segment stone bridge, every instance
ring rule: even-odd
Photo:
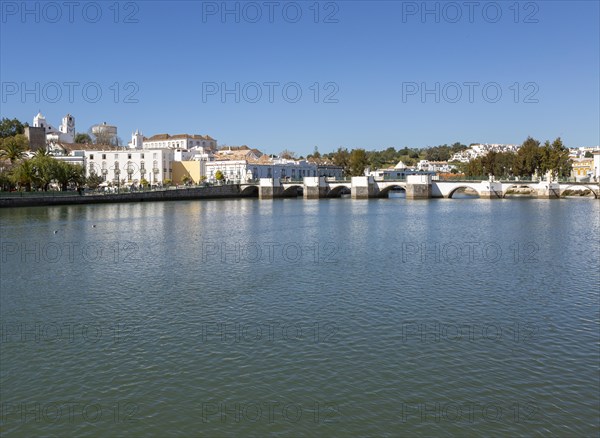
[[[600,183],[563,183],[543,181],[495,181],[492,176],[489,181],[445,181],[433,180],[431,175],[409,175],[406,180],[391,181],[385,180],[376,180],[370,176],[353,177],[349,180],[330,181],[323,177],[305,177],[302,181],[288,182],[277,179],[263,178],[259,182],[240,184],[240,191],[242,195],[250,195],[258,193],[259,199],[269,199],[291,197],[296,197],[301,189],[305,199],[314,199],[338,197],[345,193],[349,193],[353,199],[365,199],[383,197],[387,197],[390,190],[395,189],[405,191],[407,199],[450,198],[459,190],[470,189],[477,193],[480,198],[491,199],[501,199],[507,196],[509,190],[528,188],[536,198],[560,198],[565,190],[588,189],[593,193],[595,198],[600,199]]]

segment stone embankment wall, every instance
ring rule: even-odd
[[[241,197],[239,186],[235,185],[225,185],[223,186],[194,188],[171,190],[114,194],[82,195],[75,194],[71,196],[61,194],[56,196],[49,195],[39,196],[29,193],[21,197],[12,193],[10,197],[3,197],[0,192],[0,208],[34,206],[67,205],[109,203],[140,202],[204,199],[237,198]]]

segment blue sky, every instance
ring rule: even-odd
[[[78,133],[101,121],[118,126],[119,136],[126,142],[137,127],[147,136],[159,133],[195,133],[212,135],[220,144],[253,146],[272,154],[289,148],[305,156],[316,146],[324,153],[342,146],[350,148],[420,147],[456,142],[520,143],[530,135],[543,141],[561,136],[568,147],[600,145],[600,10],[598,1],[478,2],[471,11],[467,2],[321,1],[275,2],[80,2],[71,8],[62,2],[0,2],[0,78],[2,83],[1,116],[30,122],[39,109],[56,126],[67,111],[75,116]]]

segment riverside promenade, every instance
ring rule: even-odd
[[[238,185],[223,185],[218,186],[183,188],[134,192],[112,193],[96,193],[80,195],[76,192],[12,192],[7,195],[0,191],[0,208],[61,205],[95,204],[112,203],[145,202],[181,200],[206,199],[218,199],[237,198],[241,197]]]

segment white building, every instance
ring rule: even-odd
[[[594,169],[593,175],[595,183],[596,182],[600,182],[600,150],[594,150],[596,151],[592,152],[593,156],[593,165]]]
[[[113,183],[138,184],[145,178],[151,185],[162,184],[165,179],[172,179],[172,164],[174,160],[174,151],[166,149],[156,149],[152,150],[84,150],[86,177],[93,173],[103,177],[104,181]]]
[[[56,141],[70,143],[74,143],[75,133],[75,120],[72,115],[68,114],[63,117],[61,125],[58,129],[47,122],[45,117],[40,112],[33,118],[33,127],[43,128],[45,131],[47,141]]]
[[[305,177],[313,177],[317,176],[317,165],[313,163],[309,163],[303,160],[299,161],[283,159],[276,159],[271,161],[263,160],[251,162],[246,160],[222,160],[208,161],[205,166],[207,179],[210,182],[216,182],[216,171],[221,171],[226,181],[241,182],[245,182],[262,178],[278,178],[286,180],[301,180]]]
[[[456,161],[464,163],[470,162],[471,160],[485,156],[490,152],[517,152],[520,146],[521,145],[505,144],[475,144],[463,151],[458,152],[454,154],[449,161]]]
[[[448,162],[444,161],[436,161],[420,160],[417,166],[417,170],[424,171],[447,173],[456,168],[456,166],[448,164]]]
[[[216,140],[209,136],[182,134],[173,135],[165,134],[161,134],[155,135],[149,138],[145,138],[137,129],[132,135],[132,140],[129,144],[129,148],[158,149],[197,149],[202,148],[202,152],[212,151],[216,150],[217,144]]]

